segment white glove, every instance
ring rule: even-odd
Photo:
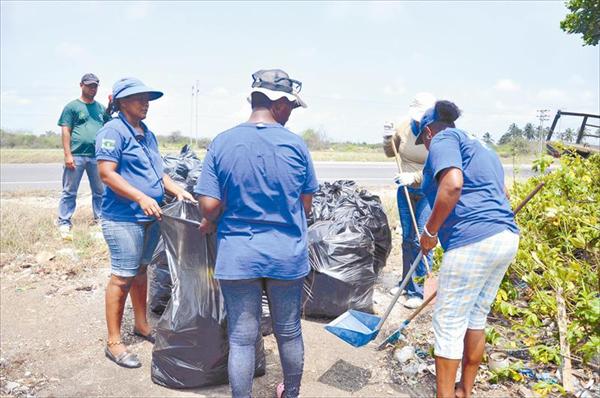
[[[383,131],[384,129],[383,136],[386,137],[390,137],[394,134],[395,130],[394,131],[394,126],[393,122],[389,122],[387,120],[384,124]]]
[[[415,183],[417,179],[417,173],[411,172],[406,172],[402,173],[397,173],[395,177],[394,176],[394,180],[398,185],[403,186],[409,186]]]

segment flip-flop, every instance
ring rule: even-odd
[[[123,352],[116,357],[106,346],[105,351],[105,356],[110,360],[114,362],[118,365],[125,368],[137,368],[141,367],[141,363],[136,355],[128,351]]]
[[[285,390],[284,384],[283,383],[279,383],[276,388],[276,394],[277,398],[283,398]]]
[[[133,330],[133,334],[146,340],[153,344],[155,343],[155,330],[152,330],[148,335],[144,335],[135,329]]]

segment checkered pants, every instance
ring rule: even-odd
[[[481,330],[485,328],[486,320],[492,304],[496,296],[499,286],[508,267],[516,255],[520,236],[507,230],[475,243],[471,244],[446,252],[443,257],[438,282],[438,289],[435,307],[433,315],[433,325],[435,340],[435,355],[450,359],[461,359],[463,355],[463,341],[467,329]]]

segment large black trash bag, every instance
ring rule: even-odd
[[[149,280],[149,289],[148,293],[149,299],[149,307],[152,312],[160,316],[164,311],[170,299],[172,285],[165,247],[163,239],[161,237],[155,250],[150,264],[148,268]]]
[[[326,182],[320,185],[319,191],[316,192],[313,198],[312,216],[308,225],[318,221],[331,220],[338,221],[351,219],[356,223],[366,226],[370,231],[375,241],[374,264],[374,269],[377,274],[385,265],[391,250],[391,232],[388,220],[379,197],[359,188],[354,181],[344,180],[339,180],[332,183]]]
[[[199,179],[202,169],[202,163],[198,163],[190,170],[189,171],[186,178],[186,190],[191,193],[193,193],[194,188],[196,185],[198,179]]]
[[[372,299],[375,281],[377,276],[373,266],[373,257],[375,248],[374,239],[368,228],[351,220],[340,221],[319,221],[310,226],[308,230],[308,240],[309,258],[311,269],[306,281],[309,292],[305,296],[303,307],[303,311],[306,316],[323,317],[337,317],[349,309],[354,309],[365,312],[373,313],[373,303]]]
[[[197,205],[182,200],[163,207],[161,229],[173,282],[172,297],[157,325],[156,332],[156,342],[152,353],[151,378],[155,383],[172,388],[191,388],[219,384],[228,383],[227,365],[229,349],[226,326],[225,308],[218,281],[213,277],[216,254],[216,240],[213,234],[207,237],[200,235],[197,228],[201,217]],[[255,375],[264,375],[266,366],[264,344],[260,335],[256,345]]]
[[[192,193],[193,185],[190,189],[190,174],[193,169],[195,172],[195,179],[197,179],[200,173],[202,161],[198,157],[196,153],[192,150],[190,146],[186,144],[182,148],[179,154],[177,155],[168,154],[163,157],[163,162],[164,172],[178,185]],[[170,203],[176,199],[167,192],[165,195],[165,202]]]

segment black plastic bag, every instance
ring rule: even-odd
[[[154,252],[151,262],[148,268],[149,285],[148,292],[148,305],[151,311],[160,316],[164,311],[170,299],[172,285],[165,247],[163,239],[161,237]]]
[[[216,240],[214,235],[202,236],[197,229],[201,218],[197,205],[183,201],[178,201],[164,207],[160,227],[165,246],[173,283],[171,299],[157,325],[156,332],[156,342],[152,353],[151,378],[155,383],[172,388],[191,388],[219,384],[228,383],[227,364],[229,350],[226,327],[225,308],[218,281],[213,277],[216,254]],[[264,375],[266,366],[263,338],[260,334],[256,346],[255,376]]]
[[[308,225],[318,221],[332,220],[334,221],[349,220],[367,227],[375,239],[374,264],[374,269],[377,274],[385,265],[391,250],[391,232],[388,220],[379,197],[359,188],[354,181],[346,180],[339,180],[332,183],[326,182],[320,185],[319,189],[313,197],[312,215]]]
[[[186,178],[186,190],[189,192],[193,194],[193,190],[196,185],[197,181],[200,176],[202,169],[202,163],[198,163],[191,169],[189,171]]]
[[[191,193],[195,184],[195,180],[199,177],[201,170],[202,162],[194,151],[186,143],[182,148],[178,155],[168,154],[163,157],[163,163],[164,171],[175,183]],[[170,203],[176,199],[167,192],[165,195],[165,203]],[[194,185],[190,185],[193,181]]]
[[[373,313],[373,303],[372,299],[375,281],[377,276],[373,266],[373,257],[375,248],[374,239],[368,228],[361,224],[350,219],[339,221],[319,221],[309,227],[308,236],[309,259],[312,270],[307,277],[306,284],[310,292],[305,295],[303,307],[304,315],[318,317],[337,317],[349,309],[354,309],[365,312]]]

